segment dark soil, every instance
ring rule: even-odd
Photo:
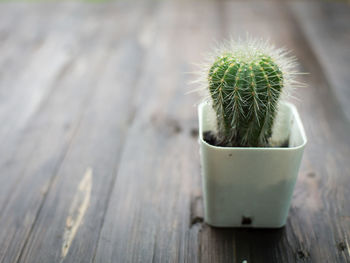
[[[212,131],[207,131],[203,133],[203,137],[204,141],[205,141],[209,144],[215,146],[220,146],[225,147],[225,146],[219,143],[215,135]]]
[[[203,137],[204,141],[205,141],[209,144],[215,146],[226,147],[226,146],[219,142],[216,137],[214,132],[210,131],[207,131],[203,133]],[[288,148],[289,146],[289,141],[287,140],[280,146],[275,146],[277,147],[284,148]]]

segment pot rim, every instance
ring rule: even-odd
[[[290,147],[231,147],[215,146],[208,143],[203,139],[203,107],[204,107],[209,104],[208,102],[204,101],[205,102],[201,102],[198,106],[199,128],[199,140],[200,142],[208,147],[215,149],[219,149],[225,151],[230,151],[234,150],[241,151],[250,151],[254,150],[261,151],[289,151],[298,150],[302,148],[304,148],[307,143],[307,139],[303,125],[295,105],[289,102],[282,102],[288,107],[291,109],[293,116],[301,135],[303,141],[301,145]]]

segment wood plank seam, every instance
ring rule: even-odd
[[[62,157],[58,160],[53,172],[53,176],[50,178],[47,190],[43,193],[43,197],[38,210],[36,213],[35,218],[27,236],[26,236],[24,244],[21,249],[18,255],[19,255],[17,260],[20,261],[24,250],[35,226],[38,218],[45,203],[48,194],[52,186],[57,178],[57,175],[65,159],[69,153],[70,149],[79,130],[82,119],[84,114],[84,110],[94,96],[85,96],[80,108],[80,112],[77,118],[77,125],[73,128],[73,132],[71,137],[68,143],[63,151]],[[66,66],[61,69],[57,75],[56,79],[52,85],[56,88],[51,89],[50,94],[42,102],[39,109],[38,109],[37,113],[41,111],[45,110],[45,105],[47,105],[49,96],[54,96],[55,89],[59,88],[59,82],[62,77],[66,74],[69,69],[73,64],[72,59]],[[94,32],[96,33],[98,32],[98,28],[95,28]],[[93,85],[89,89],[93,91]],[[32,119],[36,118],[33,114]],[[80,52],[78,52],[77,56],[79,56]]]
[[[129,124],[133,122],[133,118],[135,115],[132,108],[130,107],[131,112],[130,113],[128,118],[128,122]],[[124,134],[127,134],[127,129],[125,129]],[[137,85],[135,84],[130,85],[133,87],[134,87]],[[141,69],[142,71],[142,67],[138,67],[140,71]],[[118,159],[116,162],[116,167],[118,164]],[[152,6],[150,6],[149,9],[152,10]],[[135,78],[135,81],[138,81],[138,78]],[[131,36],[133,39],[133,35],[130,35],[129,35],[129,37]],[[143,17],[138,18],[140,19]],[[90,96],[93,97],[95,96]],[[121,145],[123,145],[122,143]],[[110,188],[110,185],[109,186]]]
[[[113,170],[114,175],[111,182],[110,186],[108,190],[108,196],[103,209],[103,218],[99,227],[99,232],[96,244],[94,249],[93,256],[91,262],[95,263],[97,251],[100,240],[101,233],[104,222],[105,217],[109,206],[113,190],[117,180],[119,163],[124,151],[126,142],[128,137],[128,131],[132,125],[138,113],[138,109],[135,108],[131,105],[134,105],[133,100],[129,105],[128,115],[129,115],[128,121],[128,125],[123,135],[123,140],[122,138],[123,143],[120,149],[120,152],[118,160],[115,160],[116,164]],[[131,87],[133,87],[133,93],[135,94],[139,88],[140,84],[140,80],[142,79],[142,65],[145,64],[148,59],[147,55],[143,52],[143,56],[141,57],[140,62],[141,66],[137,68],[138,72],[134,72],[136,76],[140,76],[139,78],[135,78],[134,83]],[[150,12],[150,14],[155,14],[159,8],[159,3],[152,2],[148,6],[146,12]],[[143,32],[145,24],[144,24],[140,31]]]
[[[84,108],[86,107],[82,106],[81,108],[81,112],[78,118],[79,118],[78,124],[74,129],[74,131],[69,141],[69,143],[65,149],[61,159],[58,161],[53,173],[49,181],[48,187],[44,194],[38,210],[36,213],[35,218],[32,225],[31,226],[27,236],[19,253],[18,256],[17,262],[20,262],[24,251],[26,247],[34,228],[36,224],[42,209],[44,205],[47,198],[47,196],[54,183],[57,178],[57,176],[61,167],[69,152],[75,138],[78,132],[83,116]],[[88,99],[86,97],[86,104],[88,103]]]
[[[49,97],[53,96],[55,91],[55,88],[53,88],[40,103],[39,107],[36,111],[27,122],[27,126],[23,128],[23,133],[30,124],[36,117],[36,113],[37,114],[41,111],[43,111],[49,100]],[[65,65],[61,70],[56,79],[57,80],[63,77],[72,64],[72,60],[70,60],[70,62]],[[4,203],[4,206],[1,207],[0,212],[0,216],[1,218],[1,213],[6,209],[10,199],[11,199],[12,195],[11,194],[6,196],[6,199]],[[16,190],[19,183],[23,178],[24,177],[19,177],[13,185],[10,191],[10,193],[14,193]],[[18,153],[19,149],[19,147],[15,147],[15,151],[11,155],[14,156]],[[19,137],[18,141],[18,145],[19,145],[23,142],[23,138]],[[25,174],[25,168],[23,168],[23,170],[19,173],[24,174]],[[29,162],[34,158],[34,154],[28,161]],[[52,85],[57,88],[56,85]]]

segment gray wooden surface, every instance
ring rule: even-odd
[[[350,262],[350,57],[350,6],[343,3],[311,2],[224,2],[192,2],[157,1],[153,2],[59,3],[0,3],[0,262],[243,262]],[[299,109],[309,140],[294,194],[287,227],[277,230],[228,229],[211,228],[204,223],[197,135],[196,94],[184,95],[194,87],[188,84],[194,77],[189,73],[198,69],[193,64],[202,61],[204,53],[210,51],[217,41],[230,37],[244,36],[247,31],[293,50],[301,63],[300,70],[311,73],[301,79],[310,86],[297,91],[295,103]]]

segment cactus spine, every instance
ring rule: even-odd
[[[226,146],[249,147],[264,147],[269,146],[269,140],[272,134],[273,125],[277,110],[278,103],[285,84],[285,75],[282,69],[284,65],[290,66],[294,66],[292,59],[288,60],[281,52],[273,52],[274,50],[270,48],[260,48],[255,42],[252,44],[242,44],[237,48],[226,50],[215,57],[215,61],[211,65],[207,74],[208,88],[212,102],[212,106],[216,113],[217,129],[217,137],[220,145]],[[277,54],[277,59],[272,58]]]

